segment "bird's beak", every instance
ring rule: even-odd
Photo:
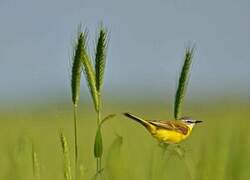
[[[194,122],[196,123],[200,123],[204,121],[197,120],[197,121]]]

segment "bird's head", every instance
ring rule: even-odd
[[[198,123],[199,123],[203,122],[199,120],[195,120],[188,117],[182,117],[180,120],[185,124],[192,129],[194,126],[195,125]]]

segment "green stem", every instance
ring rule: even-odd
[[[101,122],[101,96],[99,92],[98,94],[98,98],[99,106],[97,112],[97,127],[98,129]],[[98,157],[97,160],[97,180],[101,180],[102,179],[101,170],[102,166],[101,168],[101,157]]]
[[[97,126],[98,128],[101,121],[101,96],[99,92],[98,97],[99,106],[97,112]]]
[[[77,175],[78,163],[78,142],[77,133],[78,135],[77,130],[77,107],[75,104],[74,109],[74,137],[75,153],[75,179],[77,179]]]
[[[99,170],[98,172],[99,168],[99,158],[96,158],[96,174],[97,180],[99,179]]]

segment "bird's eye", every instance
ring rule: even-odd
[[[194,122],[191,122],[193,121],[187,120],[187,123],[191,123],[190,124]]]

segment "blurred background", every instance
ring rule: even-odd
[[[0,138],[2,146],[0,154],[0,179],[30,179],[29,143],[35,140],[40,156],[42,176],[46,179],[59,179],[63,177],[60,163],[61,153],[58,135],[60,129],[64,130],[69,139],[73,138],[71,97],[70,84],[72,50],[79,23],[88,28],[89,34],[88,42],[89,50],[93,55],[98,26],[102,23],[108,28],[110,35],[104,89],[104,114],[128,111],[150,119],[173,119],[173,108],[174,96],[185,50],[188,45],[195,44],[196,49],[188,88],[183,109],[183,114],[205,121],[184,144],[192,160],[193,177],[204,179],[249,179],[249,171],[250,159],[249,155],[250,143],[246,133],[249,127],[250,89],[249,31],[250,5],[249,0],[206,0],[128,0],[124,1],[118,0],[52,0],[35,1],[31,0],[0,0],[0,124]],[[106,141],[105,156],[108,168],[118,164],[116,158],[121,158],[118,170],[110,168],[109,179],[154,179],[168,177],[179,179],[187,179],[189,172],[178,158],[174,157],[167,162],[150,163],[161,157],[157,144],[141,127],[119,115],[116,119],[105,126],[104,137]],[[95,116],[85,80],[83,78],[80,111],[80,122],[82,138],[81,147],[84,177],[90,177],[94,172],[92,146],[95,130]],[[117,137],[122,137],[123,144],[119,157],[108,156],[109,150]],[[159,171],[158,166],[167,168]],[[181,173],[175,172],[178,167]],[[16,173],[11,173],[14,167]],[[123,171],[129,172],[124,176]]]

